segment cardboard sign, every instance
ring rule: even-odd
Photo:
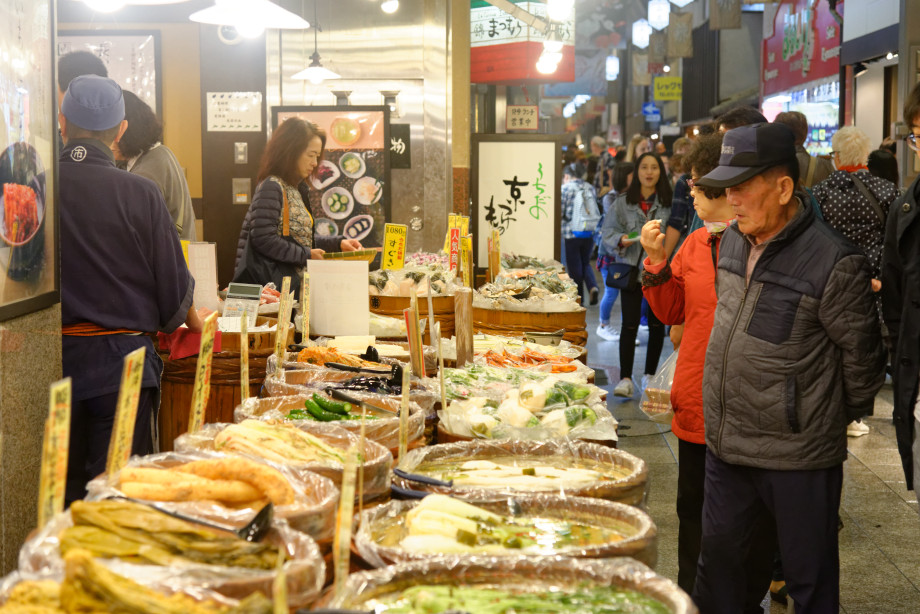
[[[385,228],[385,234],[382,261],[381,269],[398,270],[403,268],[405,263],[407,231],[408,227],[406,225],[386,223]]]
[[[71,415],[71,378],[66,378],[50,385],[49,412],[45,423],[38,505],[38,526],[41,528],[57,514],[63,512],[64,504],[67,469]]]
[[[198,432],[204,421],[204,416],[210,392],[210,382],[215,333],[217,328],[217,319],[218,315],[215,311],[205,319],[196,369],[195,383],[193,389],[188,431],[190,433]]]
[[[334,582],[334,594],[339,597],[342,593],[348,574],[350,562],[350,550],[354,509],[357,462],[358,453],[357,444],[353,444],[349,449],[346,456],[340,492],[340,498],[335,528],[333,548]]]
[[[279,308],[279,318],[276,328],[276,332],[274,353],[276,360],[276,368],[275,377],[281,377],[284,354],[287,337],[287,324],[290,319],[291,304],[290,289],[290,285],[291,281],[290,277],[283,277]]]
[[[117,472],[127,463],[131,453],[140,392],[142,387],[143,373],[146,349],[139,348],[125,356],[115,416],[107,458],[106,471],[109,476],[113,476]]]
[[[241,325],[240,340],[240,371],[241,401],[246,401],[249,397],[249,353],[248,330],[248,313],[244,311],[240,321]]]

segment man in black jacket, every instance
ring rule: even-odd
[[[719,167],[698,181],[698,185],[725,189],[738,221],[723,234],[718,267],[718,302],[706,358],[703,386],[705,432],[707,447],[702,544],[694,598],[703,614],[738,614],[747,586],[762,579],[745,577],[744,562],[754,529],[766,513],[773,518],[790,594],[798,614],[839,612],[839,564],[837,527],[848,422],[872,412],[874,398],[884,379],[884,352],[866,257],[859,249],[818,219],[803,193],[795,191],[799,171],[792,132],[785,125],[761,123],[726,132]]]
[[[882,300],[884,321],[889,330],[892,358],[894,403],[893,420],[908,489],[920,490],[920,443],[917,438],[920,409],[915,408],[920,377],[920,288],[920,225],[918,221],[918,203],[920,199],[920,175],[903,196],[892,204],[888,217],[882,259]],[[920,155],[920,83],[913,89],[904,105],[904,119],[911,131],[905,140],[910,150]]]

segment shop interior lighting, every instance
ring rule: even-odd
[[[559,23],[552,22],[548,24],[543,43],[544,51],[551,53],[557,53],[562,51],[563,45],[562,35],[559,28]]]
[[[563,55],[561,52],[549,52],[545,50],[540,56],[536,64],[537,71],[543,74],[551,74],[556,72]]]
[[[649,39],[652,32],[652,28],[646,19],[640,19],[632,24],[632,41],[635,46],[644,49],[648,47],[649,43]]]
[[[317,10],[316,6],[318,2],[314,2],[314,52],[311,56],[311,63],[308,67],[292,76],[292,79],[296,79],[309,80],[312,84],[317,85],[326,80],[337,79],[341,78],[340,75],[322,66],[318,49],[318,31],[321,29],[318,24],[316,18]]]
[[[858,77],[862,75],[867,72],[868,68],[865,64],[861,62],[857,62],[857,63],[853,65],[853,71],[854,77]]]
[[[189,16],[190,20],[195,22],[223,26],[232,26],[243,36],[254,37],[259,35],[266,29],[306,29],[310,27],[309,23],[297,14],[286,10],[268,0],[215,0],[214,6],[193,13]]]
[[[683,8],[690,4],[694,0],[670,0],[671,3],[680,8]]]
[[[670,65],[666,64],[665,64],[662,69],[664,73],[668,73],[672,70],[671,69]]]
[[[669,25],[670,13],[670,4],[669,0],[649,0],[648,7],[648,22],[651,27],[659,31],[665,28]]]
[[[653,140],[658,140],[659,138],[659,134],[657,133],[652,133],[649,137]]]
[[[552,21],[563,22],[573,18],[574,14],[574,10],[575,0],[548,0],[546,10],[547,18]]]
[[[380,7],[383,12],[389,14],[395,13],[399,7],[399,0],[385,0],[381,3]]]
[[[694,127],[692,131],[692,132],[694,136],[698,136],[700,134],[700,130],[698,127]]]
[[[888,52],[886,56],[886,60],[891,60],[895,59],[899,57],[899,54],[897,53],[892,52]]]
[[[611,55],[606,58],[605,66],[606,80],[609,81],[615,81],[618,77],[620,69],[620,63],[617,55]]]

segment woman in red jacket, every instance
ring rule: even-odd
[[[693,185],[695,180],[711,171],[718,165],[721,149],[722,133],[700,136],[684,160],[691,173],[690,183],[694,207],[704,226],[689,235],[669,264],[664,246],[665,236],[657,219],[643,225],[640,241],[647,254],[643,284],[644,295],[656,316],[664,323],[671,325],[685,324],[671,390],[671,403],[673,410],[672,431],[678,437],[679,465],[676,509],[679,522],[678,549],[678,586],[692,593],[700,549],[706,447],[704,433],[702,389],[703,369],[716,306],[716,265],[721,234],[733,221],[735,216],[723,190]],[[764,544],[765,552],[752,552],[758,575],[748,576],[768,578],[772,559],[770,547]],[[767,588],[766,584],[760,589],[749,587],[749,610],[756,613]]]

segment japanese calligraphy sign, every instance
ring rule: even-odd
[[[444,253],[448,253],[450,248],[450,234],[452,229],[460,227],[462,215],[452,213],[448,215],[448,225],[445,237],[443,249]]]
[[[487,242],[493,229],[500,235],[503,252],[523,253],[541,258],[556,259],[559,255],[559,207],[561,151],[558,141],[544,135],[473,135],[473,234],[477,239],[475,255],[478,266],[485,267],[488,261]]]
[[[390,124],[389,148],[390,164],[390,168],[395,169],[406,169],[411,168],[411,126],[408,124]]]
[[[382,262],[382,269],[398,270],[404,267],[406,251],[407,225],[393,224],[389,223],[385,225],[385,232]]]
[[[107,459],[106,471],[109,476],[113,475],[127,463],[132,449],[137,410],[142,383],[144,363],[146,348],[139,348],[125,356],[123,364],[123,370]]]
[[[693,12],[679,13],[672,11],[669,18],[667,54],[669,58],[687,58],[692,57],[693,53],[692,31],[693,19]]]
[[[450,230],[449,251],[448,250],[450,271],[455,275],[458,273],[460,253],[460,243],[461,231],[459,227]]]
[[[66,378],[50,385],[49,413],[45,425],[40,481],[38,509],[38,526],[43,527],[54,515],[63,511],[68,460],[71,413],[71,378]]]
[[[461,252],[460,257],[462,276],[462,284],[467,287],[472,287],[473,272],[472,259],[472,235],[461,236]]]
[[[204,421],[204,415],[210,392],[211,369],[215,334],[217,329],[217,313],[213,312],[205,319],[196,369],[195,381],[192,396],[192,402],[190,411],[188,433],[194,433],[200,429]]]
[[[682,77],[678,76],[660,76],[654,78],[654,100],[659,101],[680,101],[682,98]]]
[[[276,361],[277,369],[276,376],[280,377],[287,340],[287,325],[290,320],[293,298],[290,294],[291,277],[283,277],[279,307],[278,321],[276,325],[276,329],[274,353]]]
[[[539,127],[539,107],[536,105],[508,105],[506,112],[506,130],[524,130],[537,131]]]

